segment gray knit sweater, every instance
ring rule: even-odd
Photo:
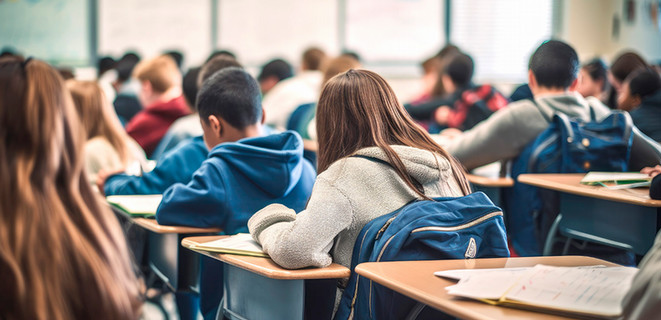
[[[568,92],[562,94],[546,95],[534,98],[537,105],[529,100],[522,100],[510,104],[505,108],[493,114],[492,116],[456,138],[447,146],[447,150],[454,156],[469,170],[484,165],[501,160],[506,160],[516,156],[531,142],[548,127],[550,121],[555,113],[563,113],[572,118],[579,118],[590,121],[590,106],[592,106],[598,121],[609,114],[610,110],[595,98],[585,99],[576,92]]]
[[[292,269],[310,266],[325,267],[333,262],[350,267],[352,251],[357,237],[364,225],[375,218],[391,212],[401,207],[418,196],[409,188],[390,166],[363,158],[349,157],[337,161],[318,176],[306,209],[298,214],[283,205],[273,204],[257,212],[248,222],[249,231],[275,262],[284,267]],[[451,167],[447,159],[428,151],[405,146],[393,146],[411,176],[423,185],[425,194],[431,197],[454,197],[463,195],[460,187],[453,175]],[[359,150],[357,154],[388,160],[385,154],[378,146]]]

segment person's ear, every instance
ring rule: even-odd
[[[142,81],[141,84],[142,90],[146,96],[151,96],[153,92],[153,88],[151,83],[148,81]]]
[[[533,70],[528,70],[528,84],[530,88],[535,87],[537,87],[537,84],[536,79],[532,71]]]
[[[575,78],[568,88],[568,91],[576,91],[576,90],[578,86],[578,78]]]
[[[209,115],[208,118],[208,123],[212,133],[214,136],[220,139],[222,137],[223,133],[223,125],[220,120],[219,118],[214,115]]]
[[[266,118],[266,112],[262,107],[262,112],[261,125],[264,125]]]
[[[632,109],[637,107],[641,105],[642,104],[642,100],[641,96],[637,95],[635,95],[631,97],[632,104],[633,108]]]

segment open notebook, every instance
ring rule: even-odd
[[[582,184],[603,186],[610,189],[621,189],[641,187],[646,187],[650,186],[652,178],[646,174],[635,172],[588,172],[581,181]]]
[[[449,294],[478,300],[491,304],[521,308],[591,318],[616,319],[622,314],[621,302],[629,289],[632,281],[638,269],[629,267],[557,267],[541,265],[530,268],[496,269],[484,269],[462,270],[458,272],[440,272],[435,274],[440,276],[460,279],[457,284],[446,288]]]
[[[253,239],[251,235],[247,233],[240,233],[235,235],[221,239],[190,246],[191,249],[201,250],[205,251],[228,254],[232,254],[262,257],[268,257],[268,255],[262,251],[262,247],[255,241]]]
[[[106,197],[107,202],[119,209],[135,217],[147,217],[154,216],[162,199],[162,195],[115,195]]]

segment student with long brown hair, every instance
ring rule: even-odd
[[[146,162],[145,154],[137,143],[125,133],[118,118],[107,99],[101,87],[96,82],[86,81],[67,80],[66,84],[72,96],[75,108],[82,124],[82,128],[86,135],[86,141],[84,149],[85,161],[85,167],[88,179],[91,185],[95,185],[98,173],[102,170],[115,170],[119,168],[128,168],[135,163],[143,166]]]
[[[138,284],[134,274],[122,232],[113,214],[94,192],[85,178],[82,153],[85,136],[76,117],[72,101],[63,80],[55,69],[40,61],[13,57],[0,59],[0,177],[0,293],[0,319],[137,319],[140,307]]]
[[[283,205],[273,204],[257,212],[248,222],[250,232],[275,262],[286,268],[300,268],[310,266],[325,267],[335,262],[348,267],[356,238],[364,225],[375,218],[391,212],[416,199],[425,199],[433,197],[459,197],[470,193],[470,188],[461,166],[420,127],[414,123],[400,104],[391,88],[383,78],[370,71],[352,69],[333,78],[324,86],[317,109],[318,155],[318,167],[319,173],[306,209],[298,214]]]

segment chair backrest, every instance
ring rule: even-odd
[[[502,211],[482,192],[476,192],[467,196],[454,198],[438,198],[433,201],[415,201],[389,214],[376,218],[363,227],[354,247],[351,264],[352,271],[360,262],[421,260],[509,257]],[[335,319],[402,319],[415,307],[415,301],[377,284],[352,272],[342,297]],[[433,318],[439,318],[436,313]]]
[[[628,166],[628,171],[638,171],[645,167],[655,166],[656,165],[661,164],[661,145],[647,136],[634,126],[633,129],[633,140],[631,152],[631,155]]]

